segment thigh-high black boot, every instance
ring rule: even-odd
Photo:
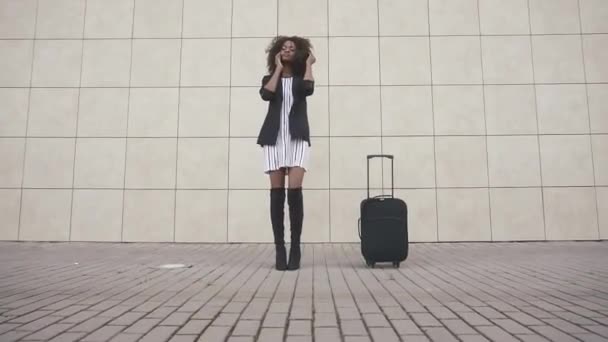
[[[289,256],[289,260],[287,268],[290,270],[297,270],[300,266],[301,253],[300,244],[300,239],[302,231],[303,219],[303,202],[302,187],[297,188],[292,188],[288,189],[288,198],[290,222],[291,238],[291,243]]]
[[[285,270],[287,267],[287,260],[284,236],[284,214],[285,192],[285,188],[272,188],[270,192],[270,214],[276,252],[276,261],[275,268],[278,270]]]

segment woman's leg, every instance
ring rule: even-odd
[[[285,169],[275,171],[271,171],[269,175],[271,188],[270,191],[270,215],[274,238],[276,253],[275,268],[278,270],[285,270],[287,267],[287,260],[284,237],[284,214],[285,192]]]
[[[287,268],[291,270],[299,269],[300,265],[301,254],[300,245],[300,239],[302,231],[303,219],[303,203],[302,184],[305,171],[300,167],[294,167],[289,169],[289,180],[288,199],[290,220],[291,240],[291,245],[288,265]]]

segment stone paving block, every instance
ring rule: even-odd
[[[473,326],[489,326],[493,324],[488,320],[482,316],[474,312],[461,312],[463,313],[459,313],[460,317],[469,324]]]
[[[31,322],[38,319],[42,317],[51,315],[54,311],[42,310],[38,310],[40,311],[35,311],[28,314],[11,319],[8,323],[20,323],[22,324]]]
[[[254,341],[254,337],[252,336],[230,336],[227,341],[228,342],[252,342]]]
[[[530,303],[540,308],[549,312],[562,311],[566,311],[565,309],[556,305],[550,303],[546,301],[542,301],[539,300],[535,301],[531,301]],[[580,307],[583,309],[585,308]]]
[[[313,331],[315,341],[340,341],[341,339],[340,333],[338,329],[336,328],[314,328],[314,333]]]
[[[24,340],[40,340],[47,341],[67,330],[71,328],[73,324],[54,324],[50,325],[45,328],[25,337]]]
[[[423,330],[429,337],[432,341],[452,342],[458,342],[457,338],[446,329],[442,327],[425,327]]]
[[[431,314],[427,313],[412,313],[411,316],[414,321],[418,326],[422,327],[437,326],[441,326],[441,323],[434,317]]]
[[[518,335],[517,337],[523,341],[526,342],[549,342],[549,340],[539,335]]]
[[[189,319],[191,315],[190,313],[174,312],[161,322],[160,325],[175,326],[181,326],[185,324]]]
[[[316,313],[335,313],[336,311],[333,303],[331,302],[315,302],[314,305],[314,309]]]
[[[336,315],[333,313],[316,313],[314,316],[314,326],[317,327],[337,327],[338,325]]]
[[[312,342],[312,336],[287,336],[285,340],[287,342]]]
[[[436,318],[441,320],[446,319],[454,319],[458,317],[451,311],[447,308],[443,306],[429,306],[431,307],[427,307],[428,311]]]
[[[156,319],[144,318],[137,321],[132,325],[125,330],[125,333],[146,334],[147,333],[160,323],[160,319]]]
[[[260,326],[261,322],[257,320],[239,320],[236,325],[232,333],[232,336],[255,336],[257,333]]]
[[[131,334],[127,333],[120,333],[112,338],[109,342],[135,342],[139,340],[143,335],[144,334],[135,333]]]
[[[208,305],[204,306],[191,317],[194,319],[214,319],[218,314],[221,311],[222,307],[218,306],[206,306]]]
[[[507,317],[502,313],[491,307],[487,306],[482,306],[480,307],[475,307],[475,311],[485,318],[490,320],[495,319],[502,319]]]
[[[605,338],[595,334],[575,334],[574,336],[582,341],[589,342],[604,342],[608,341],[608,338]]]
[[[93,316],[96,312],[84,311],[89,306],[83,305],[71,305],[51,314],[54,316],[66,317],[76,315],[74,318],[70,318],[70,320],[75,320],[74,323],[78,323],[79,322],[87,319]],[[83,318],[81,318],[76,314],[81,312]]]
[[[0,334],[0,341],[5,342],[11,342],[16,341],[31,333],[32,332],[26,331],[20,331],[12,330],[14,331],[10,331],[3,333],[5,334]]]
[[[342,320],[341,322],[341,326],[342,334],[345,336],[367,336],[368,334],[365,328],[365,326],[362,320]]]
[[[284,327],[286,324],[287,318],[287,314],[285,313],[268,313],[265,318],[262,325],[264,327],[278,327],[276,328]]]
[[[507,313],[506,313],[509,317],[523,325],[528,326],[537,325],[541,326],[546,324],[545,323],[525,313],[521,312],[509,312]]]
[[[175,335],[168,341],[171,342],[195,342],[198,338],[198,336],[196,335]]]
[[[463,342],[488,342],[491,341],[486,338],[486,337],[476,334],[478,335],[459,335],[458,338]]]
[[[585,328],[597,334],[606,338],[608,338],[608,326],[592,325],[588,326],[585,326]]]
[[[78,302],[72,299],[65,299],[43,307],[43,310],[47,310],[54,311],[60,310],[75,304]]]
[[[344,342],[371,342],[371,340],[369,336],[345,336],[344,338]]]
[[[563,319],[568,321],[573,324],[580,325],[597,325],[596,321],[608,326],[608,319],[596,318],[593,320],[586,318],[571,312],[556,312],[554,317],[557,316]],[[551,317],[544,317],[547,318],[553,318]]]
[[[445,326],[452,334],[457,335],[476,334],[476,331],[469,325],[464,321],[459,319],[443,319],[445,320],[441,320],[441,321]]]
[[[430,340],[424,335],[401,335],[401,339],[404,341],[413,342],[430,342]]]
[[[263,342],[282,342],[283,340],[284,332],[285,328],[265,328],[265,327],[261,329],[258,337],[258,341]]]
[[[60,322],[65,323],[80,323],[85,321],[97,315],[99,313],[95,311],[81,311],[77,313],[65,318]]]
[[[230,331],[230,326],[209,326],[203,333],[200,337],[198,341],[203,342],[223,342],[227,338]]]
[[[142,299],[145,301],[143,303],[133,309],[132,311],[137,312],[143,312],[148,313],[153,311],[157,309],[162,303],[154,301],[146,301],[146,299]]]
[[[563,319],[544,319],[543,321],[548,324],[560,330],[570,334],[583,334],[588,332],[588,331]]]
[[[553,327],[549,326],[531,326],[530,328],[548,339],[554,341],[562,341],[566,342],[575,341],[577,340],[573,337]]]
[[[163,342],[168,341],[173,334],[178,328],[174,326],[157,326],[143,336],[140,342]]]
[[[8,331],[13,330],[22,325],[23,324],[13,323],[4,323],[0,324],[0,335]]]
[[[263,306],[259,305],[261,306],[253,306],[249,307],[241,314],[241,318],[243,319],[262,320],[266,314],[267,306]]]
[[[159,306],[153,311],[149,313],[144,317],[149,318],[154,318],[163,320],[173,313],[175,311],[175,307],[161,306]]]
[[[290,304],[289,302],[272,302],[269,308],[269,312],[272,313],[287,313],[289,312]]]
[[[494,308],[498,311],[501,312],[514,312],[519,311],[517,308],[510,304],[506,303],[502,301],[487,301],[486,304],[493,307]]]
[[[399,337],[392,328],[369,328],[370,334],[373,340],[376,341],[395,342],[399,341]]]
[[[518,339],[511,334],[508,333],[504,330],[497,326],[480,326],[476,328],[486,336],[492,340],[509,342],[514,341],[518,341]]]
[[[90,332],[94,331],[103,326],[111,320],[111,318],[107,317],[103,317],[98,316],[91,318],[77,325],[70,329],[71,332]]]
[[[391,322],[394,328],[400,336],[401,335],[416,335],[423,334],[423,333],[420,329],[413,321],[409,320],[392,320]]]
[[[473,310],[469,307],[465,305],[460,302],[445,302],[445,306],[446,306],[452,310],[452,311],[460,313],[461,312],[472,312]]]
[[[310,307],[299,307],[293,306],[290,313],[290,318],[300,320],[312,320],[313,318],[312,308]]]
[[[238,320],[239,319],[239,315],[238,314],[228,313],[221,313],[216,319],[212,321],[212,325],[215,326],[234,326]]]
[[[363,320],[368,327],[390,327],[390,323],[384,315],[376,313],[371,313],[373,314],[363,314]]]
[[[187,312],[192,313],[197,311],[201,309],[205,302],[193,300],[187,300],[182,306],[178,308],[177,312]]]
[[[37,331],[48,326],[61,320],[61,317],[51,316],[45,316],[29,323],[20,326],[16,328],[16,330],[29,331],[33,331],[31,332]],[[60,323],[71,323],[69,322],[63,322],[63,321]]]
[[[338,310],[338,316],[340,320],[358,319],[362,318],[360,313],[357,310],[350,307],[346,308],[339,307]]]
[[[107,310],[119,304],[121,302],[117,300],[105,300],[89,308],[88,309],[92,311],[102,311]]]
[[[247,305],[247,303],[245,302],[230,302],[222,311],[222,312],[229,313],[235,313],[239,314],[240,313],[244,310]]]
[[[128,312],[109,322],[108,324],[113,325],[125,325],[123,326],[131,325],[137,321],[145,315],[145,312]]]
[[[384,314],[389,320],[408,319],[409,318],[406,313],[402,308],[398,307],[386,307],[382,309]]]
[[[593,311],[580,306],[568,306],[563,308],[566,310],[575,313],[588,318],[601,318],[605,316],[597,311]]]
[[[499,326],[506,331],[511,334],[533,334],[533,332],[515,321],[511,319],[496,319],[492,322]]]
[[[197,335],[201,333],[207,326],[211,324],[211,320],[190,320],[179,330],[178,330],[177,334],[192,335]]]
[[[382,312],[376,303],[364,303],[359,305],[359,312],[362,314],[381,314]]]
[[[108,341],[113,337],[117,335],[126,328],[123,326],[111,326],[107,325],[107,326],[102,327],[90,334],[85,337],[82,341],[85,342],[97,342]]]
[[[312,335],[312,322],[309,320],[289,320],[289,326],[288,324],[287,334],[288,336],[295,335],[303,335],[308,336]]]
[[[84,337],[85,337],[86,333],[85,333],[64,332],[50,340],[49,342],[74,342],[79,341]]]
[[[99,314],[100,317],[105,317],[116,318],[129,311],[132,307],[124,305],[118,305],[104,311],[100,313]]]

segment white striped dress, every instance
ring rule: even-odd
[[[306,141],[299,139],[292,139],[289,130],[289,115],[293,102],[292,85],[293,80],[290,76],[281,78],[283,93],[283,100],[280,118],[280,127],[275,145],[264,145],[263,149],[264,155],[264,172],[266,173],[283,168],[296,167],[301,167],[305,170],[308,162],[309,152],[309,147]]]

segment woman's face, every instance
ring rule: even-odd
[[[296,47],[294,43],[294,42],[287,40],[289,41],[285,41],[282,47],[281,52],[281,57],[282,61],[286,61],[288,62],[292,61],[295,55]]]

